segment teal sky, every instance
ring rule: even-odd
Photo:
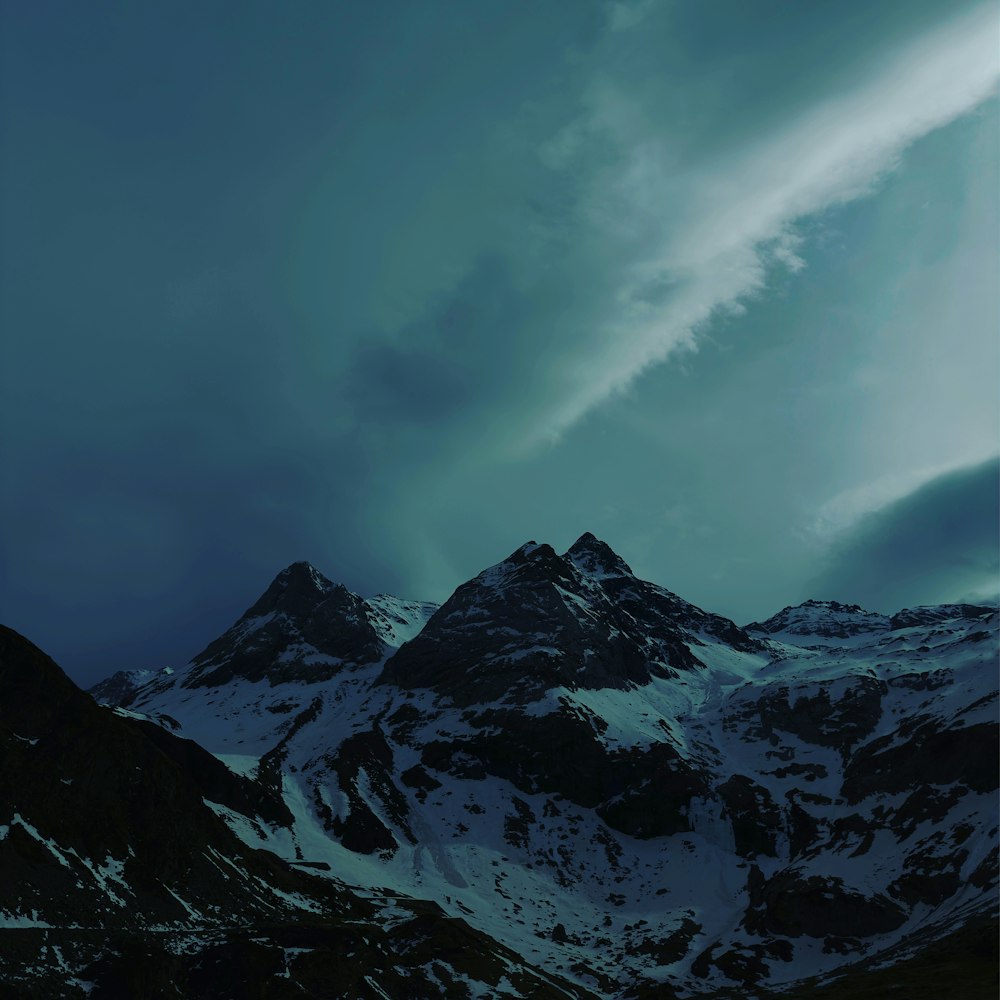
[[[586,529],[604,537],[640,574],[741,623],[810,597],[856,601],[878,610],[997,594],[997,456],[1000,446],[998,17],[993,4],[647,0],[613,2],[379,3],[0,3],[0,448],[3,462],[0,615],[88,682],[119,668],[184,662],[248,606],[280,567],[303,557],[362,594],[386,591],[436,600],[531,537],[565,548]]]

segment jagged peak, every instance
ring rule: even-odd
[[[244,618],[257,618],[272,612],[280,610],[298,613],[336,591],[348,591],[342,584],[335,584],[307,561],[297,561],[287,566],[276,575],[269,586],[251,608],[245,613]]]
[[[564,558],[570,561],[582,572],[593,577],[607,577],[634,576],[633,572],[626,562],[605,542],[588,531],[581,535],[565,554]]]
[[[522,545],[509,556],[507,561],[516,561],[537,560],[542,559],[555,554],[554,549],[548,543],[538,543],[532,539]]]
[[[541,575],[568,587],[578,586],[579,575],[594,580],[635,576],[630,567],[609,545],[587,531],[561,556],[547,543],[530,540],[524,543],[503,560],[480,573],[473,582],[480,586],[505,586],[514,580]]]
[[[287,585],[297,582],[313,586],[319,589],[324,589],[332,585],[328,579],[308,561],[303,560],[291,563],[278,573],[274,582],[282,581]]]
[[[521,545],[505,559],[483,571],[465,586],[496,587],[503,589],[515,581],[542,576],[566,584],[570,582],[572,575],[572,568],[555,551],[551,545],[531,540]]]
[[[864,608],[857,604],[846,604],[835,600],[809,599],[797,607],[821,608],[840,613],[862,614],[866,615],[875,614],[880,614]]]

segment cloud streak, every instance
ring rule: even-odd
[[[902,498],[862,517],[852,528],[844,532],[828,552],[822,573],[810,584],[810,596],[857,601],[877,610],[894,611],[904,606],[968,600],[994,600],[998,584],[1000,536],[1000,461],[996,457],[982,464],[957,470],[937,477]]]
[[[617,246],[622,260],[612,301],[607,302],[592,334],[584,334],[564,392],[547,410],[528,446],[556,439],[602,401],[627,388],[645,369],[697,344],[697,332],[720,311],[739,309],[741,302],[763,291],[774,268],[801,269],[799,225],[811,216],[866,195],[896,165],[902,152],[917,139],[972,111],[995,92],[1000,69],[995,49],[995,16],[985,4],[902,46],[852,91],[821,102],[764,138],[712,161],[680,165],[669,149],[670,139],[642,117],[640,101],[603,76],[588,89],[586,113],[560,130],[542,152],[552,169],[578,174],[599,145],[615,149],[615,162],[588,176],[579,211],[590,237]]]

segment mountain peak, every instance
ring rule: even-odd
[[[523,544],[510,555],[506,561],[509,562],[514,561],[518,562],[531,559],[545,554],[545,550],[549,550],[552,548],[544,543],[540,544],[533,540],[529,540]]]
[[[633,575],[631,568],[608,544],[598,538],[590,532],[584,532],[565,554],[564,558],[571,562],[582,572],[591,577],[617,577]]]
[[[820,600],[810,599],[799,605],[786,607],[763,622],[752,622],[745,627],[748,631],[765,633],[771,635],[808,636],[820,640],[845,639],[855,636],[883,630],[889,627],[889,616],[864,609],[856,604],[846,604],[831,600]]]
[[[298,561],[278,573],[265,592],[232,627],[193,659],[196,668],[185,682],[185,686],[219,685],[237,676],[254,681],[266,678],[273,683],[291,680],[316,681],[330,678],[346,664],[358,665],[377,661],[383,654],[383,642],[367,617],[365,602],[342,585],[333,583],[308,562]]]
[[[283,610],[294,614],[303,612],[314,604],[318,596],[325,594],[338,586],[333,583],[307,561],[297,561],[286,567],[277,574],[267,589],[248,611],[246,616],[259,617],[277,610]]]
[[[330,589],[334,584],[310,563],[306,561],[296,561],[284,568],[275,578],[274,583],[282,583],[286,588],[299,587],[322,591]]]
[[[481,587],[505,589],[513,584],[529,579],[540,578],[568,581],[571,571],[563,559],[559,557],[551,546],[546,543],[539,544],[532,540],[523,544],[503,560],[483,571],[465,586],[474,585]]]
[[[321,575],[312,564],[305,560],[299,560],[290,564],[281,571],[278,575],[279,577],[310,576]]]

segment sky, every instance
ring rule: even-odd
[[[890,612],[909,605],[997,598],[1000,427],[1000,148],[998,18],[994,4],[913,1],[581,0],[451,2],[135,4],[4,1],[0,4],[0,619],[38,643],[83,684],[120,669],[184,663],[244,611],[282,567],[301,558],[357,591],[443,601],[455,587],[530,539],[565,549],[585,530],[601,536],[643,576],[742,624],[812,597],[843,600]]]

